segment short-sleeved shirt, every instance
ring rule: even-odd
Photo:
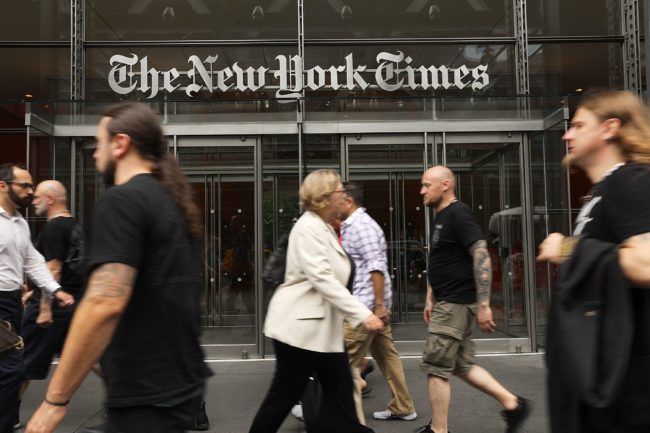
[[[62,265],[60,283],[61,287],[68,292],[72,294],[80,294],[83,289],[84,281],[83,275],[70,270],[65,262],[71,246],[72,235],[72,231],[78,223],[73,217],[60,216],[51,219],[47,222],[37,240],[37,250],[42,254],[46,261],[59,260]]]
[[[650,166],[635,164],[627,164],[616,169],[607,176],[592,189],[591,198],[582,208],[575,223],[574,235],[579,235],[617,244],[621,243],[630,237],[650,231]],[[632,289],[633,303],[635,311],[635,334],[633,346],[633,354],[640,356],[650,356],[650,289]]]
[[[197,243],[190,235],[181,212],[158,179],[149,174],[139,174],[124,184],[107,189],[95,206],[91,229],[89,266],[91,271],[106,263],[120,263],[136,268],[137,275],[131,298],[118,324],[113,337],[101,360],[107,391],[107,407],[166,404],[193,397],[201,392],[206,378],[209,374],[199,342],[201,281],[199,273],[200,255]]]
[[[458,304],[470,304],[476,302],[476,288],[473,267],[473,260],[468,250],[475,242],[486,239],[470,208],[460,201],[455,201],[437,213],[433,223],[428,275],[429,283],[433,290],[436,301],[445,301]]]

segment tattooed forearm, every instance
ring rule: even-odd
[[[136,271],[133,267],[119,263],[106,263],[98,268],[91,274],[85,296],[112,297],[116,298],[125,297],[129,297],[135,283]]]
[[[490,256],[487,248],[487,244],[485,240],[478,240],[468,249],[473,259],[473,268],[477,294],[477,299],[478,303],[490,302],[490,298],[492,279],[492,272]]]

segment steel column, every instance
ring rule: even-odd
[[[639,0],[623,0],[622,5],[622,18],[623,32],[625,39],[623,51],[625,70],[624,80],[626,89],[637,94],[641,95],[641,72],[640,49],[639,10]]]

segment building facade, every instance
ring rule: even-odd
[[[189,176],[204,217],[204,344],[209,357],[265,356],[273,352],[261,330],[270,293],[265,292],[259,280],[266,258],[300,213],[297,189],[306,172],[319,168],[332,168],[364,188],[367,210],[385,230],[394,292],[393,318],[396,342],[403,353],[420,353],[425,330],[422,321],[426,280],[426,259],[432,214],[422,207],[419,190],[421,172],[431,164],[447,164],[458,176],[458,197],[473,209],[488,239],[494,268],[493,307],[498,325],[497,336],[476,335],[479,350],[493,352],[528,352],[543,347],[548,305],[555,268],[535,262],[535,249],[550,231],[568,232],[588,183],[579,173],[565,173],[559,166],[567,148],[561,138],[578,95],[590,87],[626,88],[641,95],[645,89],[645,4],[638,0],[131,0],[7,0],[0,21],[0,136],[0,162],[25,162],[37,181],[56,177],[69,187],[72,209],[83,224],[89,221],[94,201],[103,188],[92,158],[95,128],[103,110],[112,102],[132,98],[148,103],[162,115],[171,151]],[[42,221],[28,214],[35,231]]]

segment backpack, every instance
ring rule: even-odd
[[[70,238],[70,242],[67,255],[64,261],[64,263],[69,271],[85,278],[86,268],[85,252],[86,247],[85,242],[85,234],[80,224],[76,223],[71,230]]]
[[[263,272],[262,277],[263,286],[265,290],[273,290],[275,289],[284,282],[286,267],[286,260],[289,236],[285,235],[278,241],[276,249],[272,253],[268,260]]]

